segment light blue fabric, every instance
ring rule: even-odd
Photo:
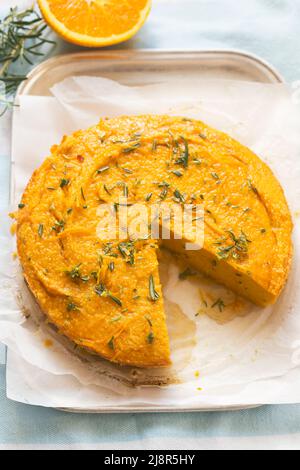
[[[18,445],[32,444],[39,445],[54,444],[58,446],[83,443],[88,444],[111,445],[125,443],[130,447],[134,442],[141,448],[145,448],[148,439],[159,438],[161,443],[166,442],[166,446],[170,445],[170,438],[174,438],[185,447],[190,439],[198,439],[200,449],[206,438],[232,438],[229,447],[234,448],[238,440],[243,437],[247,438],[247,446],[255,445],[253,440],[259,436],[262,443],[268,436],[274,436],[273,441],[280,447],[280,435],[289,435],[291,440],[300,449],[300,405],[264,407],[258,409],[239,412],[198,414],[194,413],[158,415],[72,415],[53,410],[40,409],[7,401],[5,394],[5,377],[4,366],[0,366],[0,445]],[[151,17],[138,36],[121,47],[144,48],[188,49],[215,48],[239,48],[255,53],[270,61],[290,81],[299,79],[300,71],[299,37],[300,25],[300,0],[245,0],[238,2],[234,0],[154,0],[154,7]],[[0,120],[0,207],[5,207],[8,201],[9,173],[9,149],[7,145],[7,139],[9,135],[8,117]],[[56,53],[66,52],[80,49],[59,41]],[[0,15],[4,8],[5,0],[1,0]]]

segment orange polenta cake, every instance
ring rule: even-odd
[[[158,251],[162,245],[185,258],[193,267],[242,296],[260,306],[274,303],[285,285],[289,271],[292,255],[291,231],[292,225],[289,209],[281,186],[269,168],[251,151],[225,134],[211,128],[199,121],[176,117],[146,115],[101,120],[97,126],[76,132],[51,149],[51,154],[33,175],[19,205],[17,234],[18,252],[28,285],[49,322],[55,325],[59,332],[77,344],[115,363],[141,367],[157,367],[170,365],[169,341],[158,269]],[[164,202],[180,205],[203,205],[205,235],[203,248],[192,251],[186,251],[186,236],[181,239],[157,240],[149,238],[124,240],[99,237],[97,230],[99,205],[108,204],[118,211],[121,197],[125,197],[128,206],[138,203],[146,205]]]

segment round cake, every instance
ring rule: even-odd
[[[49,321],[57,327],[58,331],[80,346],[118,364],[142,367],[157,367],[170,365],[170,348],[158,268],[157,251],[161,245],[182,256],[194,268],[258,305],[265,306],[275,302],[286,283],[292,258],[292,221],[283,190],[271,171],[254,153],[225,134],[210,128],[202,122],[178,117],[147,115],[100,120],[98,125],[63,138],[61,144],[52,147],[51,154],[33,175],[24,193],[17,216],[18,225],[17,232],[18,251],[27,284]],[[178,239],[172,236],[169,240],[133,239],[122,240],[98,237],[99,207],[104,204],[113,205],[118,212],[120,197],[126,197],[128,206],[138,203],[146,205],[163,203],[201,205],[204,209],[205,239],[203,249],[192,251],[185,250],[186,238]]]

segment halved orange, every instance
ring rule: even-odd
[[[79,45],[91,47],[101,47],[116,44],[127,40],[137,33],[143,25],[147,18],[151,8],[151,0],[38,0],[39,6],[46,21],[58,34],[68,41]]]

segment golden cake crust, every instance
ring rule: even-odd
[[[170,364],[170,349],[156,255],[157,243],[149,240],[128,243],[121,249],[117,240],[100,241],[96,234],[97,212],[100,203],[115,203],[125,190],[131,203],[141,202],[149,204],[163,199],[167,202],[203,204],[205,209],[205,241],[203,250],[188,256],[184,251],[183,242],[163,241],[167,247],[187,257],[191,264],[250,300],[262,306],[275,302],[286,283],[292,257],[292,221],[282,188],[270,169],[252,152],[225,134],[215,130],[198,121],[168,116],[150,116],[124,117],[100,121],[99,125],[64,138],[61,144],[52,148],[51,154],[33,175],[24,193],[18,214],[18,250],[26,281],[43,311],[60,332],[81,346],[87,348],[109,360],[120,364],[147,367],[165,366]],[[176,194],[184,198],[179,201]]]

